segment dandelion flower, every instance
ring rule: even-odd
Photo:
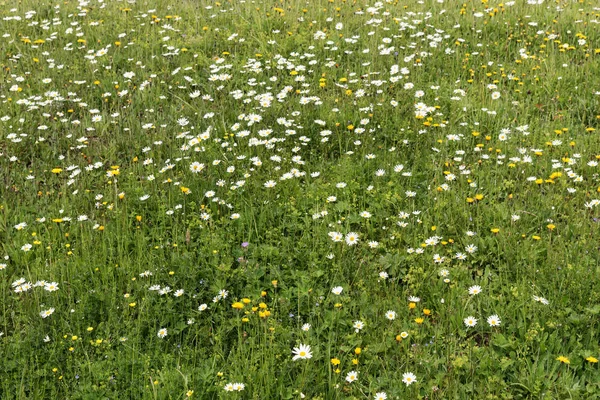
[[[556,358],[556,360],[562,363],[566,364],[570,364],[570,360],[566,357],[564,356],[560,356]]]

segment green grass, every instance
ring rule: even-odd
[[[600,393],[598,206],[600,195],[600,9],[594,1],[548,1],[541,4],[443,1],[361,3],[348,1],[222,2],[165,1],[13,2],[0,0],[1,63],[0,92],[0,305],[0,398],[5,399],[292,399],[372,399],[385,393],[389,399],[599,399]],[[309,344],[312,358],[293,360],[293,348]],[[403,384],[404,373],[414,373],[417,382]],[[228,383],[243,383],[243,390],[230,392]],[[498,327],[486,322],[494,314],[502,321]],[[478,319],[474,327],[465,326],[466,317]],[[359,238],[356,244],[345,241],[352,232]],[[189,168],[194,163],[204,164],[197,174]]]

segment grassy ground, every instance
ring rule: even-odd
[[[292,399],[600,399],[598,205],[600,201],[600,6],[594,1],[419,1],[367,3],[354,1],[64,1],[0,1],[1,58],[0,97],[0,357],[0,398],[5,399]]]

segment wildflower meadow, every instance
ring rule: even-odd
[[[600,3],[595,0],[275,0],[25,0],[0,2],[0,399],[600,399]]]

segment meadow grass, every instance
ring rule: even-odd
[[[0,90],[0,257],[0,399],[586,399],[600,399],[598,206],[600,202],[600,5],[594,1],[341,1],[68,1],[0,0],[1,65]]]

